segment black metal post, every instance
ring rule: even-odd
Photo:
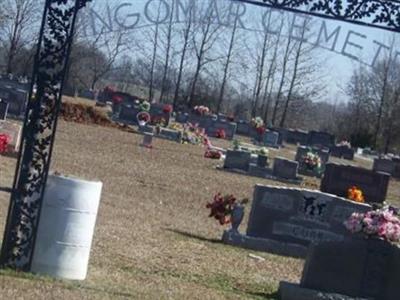
[[[29,272],[32,260],[40,214],[51,158],[59,110],[61,105],[62,89],[74,34],[74,29],[77,13],[89,0],[46,0],[35,60],[28,106],[25,119],[20,150],[16,170],[3,242],[1,251],[0,266]],[[32,93],[35,85],[36,89],[36,94]]]

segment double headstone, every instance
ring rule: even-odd
[[[321,191],[337,195],[341,197],[347,197],[348,189],[355,186],[362,190],[366,202],[371,203],[373,202],[378,203],[382,203],[385,201],[387,193],[390,175],[385,173],[377,172],[359,167],[350,166],[327,163],[324,176],[321,182]]]
[[[226,157],[224,163],[224,168],[231,169],[236,169],[248,172],[251,159],[251,153],[246,151],[227,150]]]
[[[327,241],[343,241],[354,237],[342,224],[355,212],[365,212],[371,210],[371,206],[354,202],[333,195],[311,190],[269,186],[256,185],[251,210],[249,217],[246,235],[236,234],[225,232],[223,239],[226,243],[255,250],[271,252],[281,255],[303,257],[307,256],[307,249],[310,244],[316,244]]]

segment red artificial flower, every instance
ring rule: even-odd
[[[117,104],[121,104],[119,103],[123,102],[123,98],[121,96],[115,95],[111,97],[113,98],[112,99],[113,103]]]
[[[173,109],[172,105],[167,104],[163,106],[163,112],[166,113],[172,113]]]
[[[206,158],[215,159],[220,159],[222,155],[220,151],[215,150],[211,150],[210,149],[206,150],[204,157]]]
[[[226,133],[224,129],[218,129],[216,132],[215,136],[217,137],[215,138],[225,139],[226,137]]]
[[[0,134],[0,154],[5,153],[7,151],[8,145],[11,140],[10,136],[6,134]]]
[[[266,130],[264,126],[263,126],[256,128],[256,130],[259,135],[263,135],[265,131]]]
[[[227,195],[224,197],[219,193],[214,196],[213,202],[207,204],[206,207],[210,209],[211,210],[209,216],[209,217],[213,217],[217,220],[219,221],[220,225],[230,224],[231,220],[231,214],[233,210],[236,199],[233,195]]]

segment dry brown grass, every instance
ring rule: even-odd
[[[225,246],[219,242],[223,229],[209,218],[205,205],[216,192],[232,193],[240,197],[251,197],[255,183],[281,185],[276,182],[218,171],[214,168],[219,162],[203,159],[203,150],[200,146],[182,145],[162,140],[155,140],[153,151],[139,147],[142,136],[110,128],[60,121],[52,170],[89,179],[98,179],[105,183],[98,217],[93,245],[88,279],[80,284],[5,272],[0,273],[0,295],[12,299],[121,299],[125,298],[148,299],[273,299],[280,280],[298,281],[303,267],[303,260],[282,257],[265,253],[256,253],[266,261],[256,261],[248,256],[252,251]],[[0,186],[11,186],[15,159],[0,157]],[[8,194],[0,193],[0,216],[2,233],[9,198]],[[391,185],[390,197],[398,197],[400,184],[397,182]],[[279,156],[294,157],[294,148],[290,147],[279,153]],[[307,178],[304,186],[318,188],[319,182],[315,179]],[[228,146],[226,141],[215,141],[218,146]],[[240,230],[245,231],[246,219]],[[271,150],[271,156],[275,156],[277,152]]]

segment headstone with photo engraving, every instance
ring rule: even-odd
[[[337,195],[341,197],[347,197],[348,189],[354,186],[362,190],[366,202],[371,203],[383,203],[386,198],[389,183],[390,175],[385,173],[377,172],[359,167],[344,165],[340,165],[332,163],[328,163],[325,169],[324,176],[321,182],[321,191]]]
[[[354,202],[343,198],[317,191],[303,189],[260,185],[256,185],[249,217],[246,235],[236,235],[228,232],[224,233],[224,241],[229,244],[240,246],[256,250],[272,252],[282,255],[304,257],[307,253],[307,248],[311,243],[316,244],[327,241],[342,241],[355,238],[342,224],[355,212],[365,212],[371,210],[371,206]]]

